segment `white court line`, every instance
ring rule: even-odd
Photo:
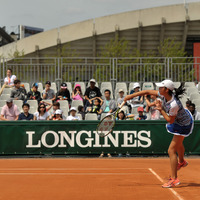
[[[0,177],[2,175],[126,175],[141,174],[147,174],[152,175],[152,173],[0,173]]]
[[[12,171],[31,170],[29,171],[34,170],[42,170],[46,171],[51,170],[59,170],[57,171],[62,170],[141,170],[139,169],[144,170],[146,170],[146,168],[0,168],[0,171],[10,171],[14,170]]]
[[[156,177],[160,182],[164,183],[163,179],[153,170],[150,168],[148,168],[151,173],[156,176]],[[180,200],[185,200],[173,189],[171,188],[167,188]]]

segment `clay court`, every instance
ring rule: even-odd
[[[189,165],[185,168],[180,170],[179,177],[181,181],[180,185],[172,189],[163,189],[161,186],[163,181],[166,181],[170,173],[168,158],[138,158],[116,159],[89,159],[85,158],[67,159],[60,159],[57,158],[53,159],[0,159],[0,189],[1,187],[0,199],[18,200],[22,199],[33,200],[47,200],[82,199],[93,200],[110,199],[129,200],[138,199],[142,200],[145,199],[180,200],[184,200],[188,199],[192,200],[199,199],[200,195],[200,174],[199,170],[200,162],[199,158],[188,158]]]

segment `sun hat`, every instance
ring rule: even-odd
[[[71,112],[72,110],[77,111],[76,107],[71,107],[69,111]]]
[[[55,114],[57,114],[61,115],[62,114],[62,110],[58,109],[55,111]]]
[[[133,89],[140,87],[140,85],[137,81],[135,84],[134,82]]]
[[[175,87],[174,83],[170,80],[165,80],[159,83],[156,83],[156,86],[161,87],[165,87],[171,90],[172,91],[173,91]]]

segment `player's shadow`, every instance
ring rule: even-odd
[[[180,184],[177,188],[190,187],[200,187],[200,183],[184,183]]]

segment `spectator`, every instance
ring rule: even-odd
[[[137,110],[138,111],[138,115],[136,116],[136,120],[146,120],[147,118],[147,116],[143,114],[144,110],[144,108],[142,107],[138,107]]]
[[[62,114],[62,110],[58,109],[57,109],[54,116],[53,116],[52,120],[56,121],[59,120],[63,120]]]
[[[83,102],[84,99],[81,88],[80,84],[76,84],[74,88],[74,91],[72,93],[72,99],[75,100],[82,100]]]
[[[191,103],[189,107],[189,110],[193,116],[194,120],[200,120],[200,111],[199,113],[196,109],[196,107],[194,103]]]
[[[192,101],[191,101],[188,99],[187,98],[185,110],[186,109],[190,110],[189,109],[189,108],[192,103]]]
[[[110,90],[105,90],[104,92],[105,98],[104,102],[100,109],[99,114],[103,113],[101,112],[108,113],[112,113],[116,108],[116,102],[110,98],[111,92]]]
[[[78,113],[81,114],[82,118],[82,120],[85,120],[85,114],[84,107],[81,105],[79,105],[78,108]]]
[[[50,119],[54,119],[52,118],[54,117],[57,110],[61,110],[62,112],[62,117],[65,121],[66,118],[63,114],[63,112],[60,108],[60,103],[58,102],[54,102],[53,105],[53,109],[54,110],[50,111]]]
[[[127,120],[128,119],[133,120],[134,118],[134,114],[127,114],[127,116],[123,110],[119,110],[121,111],[117,114],[117,116],[116,120]]]
[[[90,87],[87,88],[85,92],[85,96],[84,94],[86,102],[85,107],[85,111],[87,107],[91,107],[93,104],[93,100],[97,99],[96,98],[96,97],[100,97],[100,99],[102,95],[99,88],[95,86],[96,82],[95,79],[91,79],[90,82]]]
[[[67,100],[70,104],[71,100],[70,97],[70,93],[68,89],[67,88],[67,84],[66,83],[62,83],[61,85],[61,89],[58,91],[56,95],[57,101],[60,100]]]
[[[38,112],[34,113],[34,120],[49,120],[49,117],[50,115],[48,111],[46,111],[46,105],[44,103],[40,103],[42,104],[39,104],[38,108]]]
[[[131,112],[131,109],[134,107],[143,107],[143,102],[142,104],[143,100],[143,97],[139,96],[136,97],[128,101],[127,102],[129,108],[129,112]],[[131,90],[130,94],[132,94],[136,92],[139,92],[140,90],[140,84],[136,82],[135,84],[134,82],[133,89],[134,90]]]
[[[124,99],[124,93],[123,89],[119,89],[118,93],[119,91],[119,98],[117,100],[117,106],[119,107],[122,103]]]
[[[69,113],[70,111],[70,116],[68,116],[66,120],[72,120],[72,121],[76,120],[80,120],[79,116],[76,116],[76,113],[77,111],[75,107],[71,107]]]
[[[42,94],[42,98],[44,99],[48,99],[53,101],[57,98],[56,97],[54,90],[50,88],[51,86],[51,82],[49,81],[48,80],[45,84],[45,88]]]
[[[51,101],[51,103],[44,101],[40,101],[40,105],[41,103],[45,104],[46,108],[46,111],[49,111],[52,107],[53,105]]]
[[[7,69],[7,77],[5,77],[4,82],[4,84],[8,86],[9,87],[13,87],[14,85],[14,81],[18,78],[14,75],[12,75],[12,69]]]
[[[12,98],[14,100],[23,100],[23,102],[26,98],[26,94],[27,96],[26,90],[24,88],[20,87],[21,81],[19,80],[15,80],[14,83],[14,87],[12,91],[11,92],[10,98]]]
[[[24,103],[22,106],[23,110],[23,112],[19,115],[18,120],[25,120],[29,121],[34,119],[34,118],[33,114],[31,114],[29,113],[30,105],[28,103]]]
[[[18,117],[20,113],[16,105],[12,103],[14,102],[13,101],[10,97],[10,99],[6,100],[6,105],[2,107],[1,114],[0,120],[1,119],[3,121],[12,121],[16,120],[14,121],[18,120]]]
[[[147,114],[149,112],[150,112],[150,116],[151,120],[159,120],[160,118],[160,110],[159,112],[156,108],[155,110],[156,106],[156,101],[161,101],[161,99],[157,98],[155,97],[157,96],[151,95],[150,98],[151,99],[154,101],[152,102],[151,103],[147,96],[145,96],[145,100],[147,104],[146,109]]]
[[[41,94],[38,90],[38,83],[34,83],[32,86],[31,92],[30,90],[27,95],[27,100],[37,100],[38,101],[38,105],[39,103],[42,99],[41,98]]]
[[[91,113],[94,113],[99,114],[100,109],[103,103],[103,100],[99,97],[97,97],[94,101],[94,105],[92,107],[88,107],[88,110],[87,111]]]

